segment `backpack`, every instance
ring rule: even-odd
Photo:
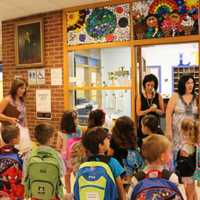
[[[64,140],[64,148],[61,153],[64,161],[65,161],[67,168],[71,169],[72,168],[71,161],[71,154],[72,148],[74,144],[81,141],[81,130],[78,126],[75,133],[72,133],[67,136],[67,141]]]
[[[196,149],[196,167],[194,172],[193,177],[195,180],[200,181],[200,146],[197,146]]]
[[[79,172],[78,170],[77,176],[74,187],[74,199],[77,200],[95,199],[102,200],[117,200],[118,198],[118,193],[114,178],[111,170],[108,164],[103,161],[102,162],[100,158],[100,161],[88,161],[80,165]]]
[[[178,151],[177,158],[176,163],[177,161],[176,171],[178,171],[179,172],[181,177],[189,177],[193,176],[193,175],[195,171],[196,165],[196,149],[195,147],[195,152],[191,155],[187,157],[183,156],[180,155],[180,150]]]
[[[159,172],[159,176],[156,175],[155,177],[149,178],[150,177],[143,173],[145,177],[143,178],[145,179],[140,180],[136,186],[135,186],[131,196],[131,200],[184,200],[184,199],[178,188],[175,183],[172,182],[168,180],[170,174],[167,170],[163,170],[163,172]],[[159,171],[155,171],[153,173],[155,174]]]
[[[83,146],[81,141],[77,142],[75,142],[72,147],[71,149],[70,158],[72,169],[73,173],[76,174],[81,164],[82,163],[86,161],[86,152],[84,147]]]
[[[6,145],[0,149],[0,190],[2,193],[1,195],[5,197],[7,197],[13,200],[19,200],[23,199],[24,195],[24,187],[21,183],[22,177],[22,161],[18,154],[18,152],[14,147]]]
[[[129,148],[127,158],[125,159],[123,159],[123,165],[126,172],[126,175],[131,176],[133,176],[138,170],[138,169],[143,167],[144,166],[144,162],[138,150],[130,150]]]
[[[46,149],[38,148],[36,148],[31,151],[30,157],[28,158],[24,184],[25,186],[25,196],[29,198],[29,197],[39,199],[47,200],[52,199],[56,197],[58,197],[62,199],[63,195],[63,187],[62,183],[60,179],[60,167],[57,152],[53,149],[50,148]]]

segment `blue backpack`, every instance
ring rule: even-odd
[[[126,171],[126,175],[128,176],[132,176],[140,169],[144,166],[144,162],[138,150],[130,150],[129,148],[128,153],[128,154],[126,158],[127,159],[123,159],[123,163],[125,171]]]
[[[168,180],[171,174],[168,170],[163,170],[162,172],[154,171],[152,171],[152,175],[146,174],[143,172],[138,172],[139,176],[143,178],[144,179],[138,179],[140,180],[134,189],[131,196],[131,200],[184,200],[176,184]]]
[[[74,199],[77,200],[95,199],[102,200],[117,200],[118,198],[118,193],[114,178],[111,170],[107,163],[100,161],[89,161],[82,164],[81,165],[78,172],[74,187]]]

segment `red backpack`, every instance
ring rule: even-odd
[[[18,154],[18,150],[13,147],[7,145],[1,148],[0,149],[0,191],[2,192],[1,196],[2,195],[4,194],[5,198],[6,196],[13,200],[19,200],[24,199],[24,188],[21,182],[22,178],[22,161]]]

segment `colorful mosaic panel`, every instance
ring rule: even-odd
[[[166,37],[172,37],[188,35],[193,35],[198,34],[199,30],[198,19],[198,8],[199,0],[141,0],[143,1],[134,2],[133,5],[132,10],[134,37],[136,39],[146,39]]]
[[[67,33],[68,45],[74,45],[92,43],[106,42],[119,41],[126,41],[130,39],[130,27],[129,4],[122,4],[124,5],[119,5],[93,9],[85,9],[74,12],[67,13]]]

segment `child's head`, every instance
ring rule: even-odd
[[[141,123],[142,129],[143,134],[145,135],[149,135],[153,133],[160,134],[164,134],[160,127],[160,125],[158,117],[154,116],[156,115],[148,114],[150,115],[145,115],[142,119]]]
[[[142,149],[142,154],[149,164],[154,163],[161,164],[163,165],[169,163],[169,162],[171,158],[171,144],[167,137],[163,135],[153,134],[151,134],[143,140]]]
[[[102,109],[96,109],[92,111],[91,111],[89,115],[88,122],[88,129],[99,126],[103,126],[105,122],[105,118],[106,114]]]
[[[109,148],[109,141],[108,134],[105,130],[104,128],[100,127],[97,127],[90,129],[88,132],[83,135],[82,139],[82,143],[86,150],[88,150],[92,155],[103,154],[107,152]]]
[[[124,148],[129,148],[134,149],[136,146],[135,126],[134,122],[133,121],[130,117],[126,116],[121,116],[123,117],[119,117],[115,122],[115,124],[113,128],[112,129],[112,138],[119,147]]]
[[[7,125],[9,126],[4,126],[1,131],[2,138],[5,144],[7,144],[14,145],[19,143],[20,133],[19,128],[15,125]]]
[[[63,114],[61,121],[60,127],[62,132],[66,133],[67,134],[75,133],[76,132],[76,128],[78,124],[78,119],[77,112],[75,110],[71,110],[69,111],[65,111]]]
[[[49,144],[51,138],[52,138],[54,130],[52,126],[50,124],[46,123],[44,123],[37,125],[35,128],[35,137],[38,143],[42,145],[46,145]]]
[[[200,136],[199,131],[199,125],[195,120],[187,118],[186,118],[182,120],[181,127],[181,133],[184,139],[191,143],[199,143]]]

